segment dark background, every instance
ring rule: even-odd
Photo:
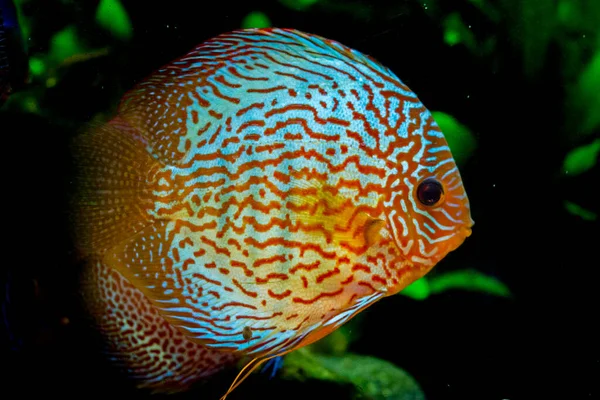
[[[123,1],[134,27],[133,40],[121,44],[93,24],[95,7],[49,1],[28,2],[23,11],[45,22],[33,25],[31,54],[47,50],[52,33],[73,22],[89,43],[111,43],[111,54],[61,71],[58,84],[50,89],[32,82],[26,90],[37,95],[42,113],[32,113],[9,107],[0,113],[4,174],[3,187],[5,253],[2,263],[6,315],[11,331],[1,332],[2,392],[30,396],[116,396],[141,397],[107,366],[79,314],[76,275],[80,262],[73,253],[68,224],[72,172],[68,144],[80,125],[99,112],[110,108],[122,93],[153,70],[188,51],[198,43],[220,33],[240,28],[242,19],[253,10],[265,12],[274,26],[291,27],[330,38],[375,57],[399,76],[431,110],[445,111],[469,127],[476,135],[477,149],[461,171],[476,223],[471,237],[431,273],[470,267],[497,278],[511,288],[512,298],[454,290],[417,301],[400,295],[385,299],[365,312],[362,337],[351,345],[349,351],[380,357],[406,370],[418,381],[428,399],[519,399],[542,398],[586,399],[600,397],[599,304],[598,278],[600,238],[597,221],[587,221],[565,212],[565,199],[599,213],[598,166],[569,180],[561,175],[562,160],[571,148],[590,140],[577,135],[565,112],[564,55],[560,47],[551,43],[539,70],[531,77],[523,72],[523,53],[512,29],[519,29],[510,18],[489,21],[468,0],[450,5],[469,20],[476,35],[495,37],[495,52],[477,55],[464,46],[449,46],[443,41],[444,27],[437,16],[449,12],[440,5],[433,16],[415,1],[352,2],[356,9],[316,6],[301,12],[278,2],[195,2],[176,0],[157,2]],[[351,394],[347,387],[313,381],[293,382],[256,375],[245,382],[229,398],[345,398]],[[188,398],[218,396],[234,376],[226,373],[212,384],[182,396]]]

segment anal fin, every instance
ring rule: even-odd
[[[94,260],[86,268],[82,278],[82,297],[93,327],[99,332],[104,343],[103,350],[118,370],[133,381],[137,387],[148,389],[155,393],[171,393],[183,391],[196,382],[207,378],[233,364],[236,359],[235,355],[211,349],[190,341],[180,332],[163,318],[143,294],[118,272],[99,260]]]

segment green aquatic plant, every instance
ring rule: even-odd
[[[586,209],[575,203],[569,201],[565,201],[564,204],[565,208],[569,213],[582,219],[588,221],[596,221],[599,216],[595,213]]]
[[[29,68],[30,72],[34,77],[38,77],[44,75],[46,71],[46,66],[45,61],[38,57],[31,57],[29,60]]]
[[[504,7],[509,23],[513,24],[510,32],[513,39],[516,43],[520,43],[522,61],[525,76],[531,78],[535,77],[544,66],[550,44],[555,33],[556,3],[551,1],[543,0],[524,0],[520,1],[510,0],[504,0]]]
[[[458,12],[454,12],[445,17],[444,24],[444,42],[450,46],[456,45],[460,43],[465,45],[470,51],[475,51],[477,47],[475,36],[469,28],[463,21],[461,16]]]
[[[438,111],[433,111],[432,116],[444,134],[456,162],[459,167],[463,166],[467,160],[471,157],[477,146],[476,138],[475,137],[468,127],[462,124],[454,117],[446,113]]]
[[[69,25],[54,35],[51,40],[51,44],[46,59],[46,63],[50,63],[54,65],[57,65],[63,62],[69,58],[84,53],[89,50],[86,45],[82,42],[81,37],[78,33],[75,25]]]
[[[582,71],[576,82],[571,88],[569,100],[567,104],[568,108],[573,115],[578,117],[580,121],[577,126],[580,135],[588,135],[600,127],[600,33],[598,33],[599,46],[595,54]]]
[[[319,1],[320,0],[279,0],[282,4],[288,7],[299,11],[303,11],[306,10]]]
[[[258,11],[253,11],[245,16],[241,24],[241,28],[265,28],[271,26],[271,21],[265,13]]]
[[[400,292],[399,294],[409,297],[416,300],[424,300],[430,296],[431,292],[429,285],[428,278],[424,277],[417,280]]]
[[[484,274],[474,269],[466,270],[452,271],[437,275],[429,280],[429,289],[432,294],[436,294],[451,290],[455,290],[474,291],[504,297],[510,297],[511,293],[508,287],[496,278]]]
[[[101,0],[96,11],[96,20],[98,25],[110,32],[115,37],[122,40],[128,40],[132,38],[133,34],[133,29],[131,21],[125,8],[119,0]]]
[[[433,295],[441,293],[450,290],[459,290],[475,292],[504,297],[510,297],[511,293],[509,288],[499,280],[493,277],[484,274],[474,269],[466,269],[441,273],[431,276],[422,278],[416,281],[399,293],[403,295],[418,300],[424,300]]]
[[[377,400],[381,399],[410,400],[419,400],[424,399],[424,395],[418,383],[405,371],[391,363],[378,358],[351,353],[347,353],[342,356],[315,353],[308,348],[303,348],[286,356],[282,377],[286,379],[301,380],[314,379],[334,382],[353,386],[353,399],[368,399]]]
[[[600,152],[600,139],[596,139],[591,143],[578,147],[570,151],[566,156],[563,163],[563,173],[566,175],[578,175],[593,168],[597,163]]]

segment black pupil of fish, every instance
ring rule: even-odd
[[[423,205],[428,206],[432,206],[438,203],[442,196],[444,192],[441,183],[434,179],[427,179],[419,184],[417,191],[417,196],[419,200]]]

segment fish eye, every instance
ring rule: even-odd
[[[428,206],[433,206],[437,204],[442,198],[444,194],[443,186],[440,182],[432,178],[428,178],[420,183],[417,189],[417,196],[419,200],[423,205]]]

